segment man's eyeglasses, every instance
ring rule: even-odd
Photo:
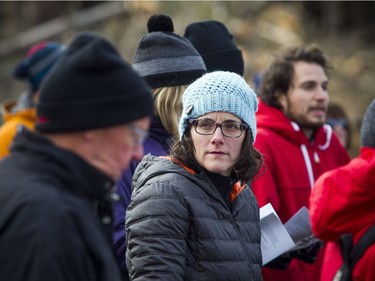
[[[135,136],[136,134],[135,141],[137,145],[142,145],[148,136],[148,131],[142,129],[135,126],[136,125],[129,124],[128,127],[134,132]]]
[[[243,131],[247,130],[248,126],[245,124],[239,122],[233,121],[228,121],[221,123],[217,123],[214,121],[210,119],[191,119],[193,120],[189,120],[189,123],[193,125],[195,129],[196,133],[200,134],[201,135],[210,135],[214,134],[214,133],[218,127],[220,128],[222,133],[225,137],[232,138],[238,138],[242,135]]]

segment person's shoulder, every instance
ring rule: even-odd
[[[265,127],[258,127],[257,130],[256,138],[259,138],[265,141],[267,141],[268,138],[273,136],[275,133],[271,128]]]
[[[6,189],[4,197],[0,196],[0,200],[3,205],[1,209],[4,216],[11,218],[14,223],[25,226],[31,223],[32,227],[28,226],[28,230],[37,232],[41,231],[51,233],[50,227],[55,231],[64,227],[72,226],[78,218],[83,216],[87,213],[85,205],[87,204],[72,194],[70,195],[60,191],[53,186],[50,186],[40,182],[34,182],[21,186],[13,185],[14,190]]]
[[[169,173],[175,173],[178,171],[180,171],[184,169],[179,165],[172,161],[170,157],[168,156],[155,156],[150,154],[146,154],[138,165],[137,169],[137,173],[144,173],[148,175],[159,176]]]
[[[171,160],[171,158],[167,157],[159,157],[150,155],[146,155],[140,163],[135,174],[133,179],[134,185],[138,193],[141,189],[144,193],[144,191],[149,189],[148,193],[154,191],[157,185],[161,188],[166,188],[165,191],[179,190],[179,189],[184,182],[188,182],[193,175],[193,174],[180,165]]]
[[[276,132],[271,129],[267,128],[257,128],[257,132],[255,141],[254,146],[259,149],[266,150],[274,150],[275,148],[275,144],[279,144],[281,138]]]
[[[77,204],[76,202],[83,200],[73,191],[69,191],[70,187],[66,186],[58,186],[53,183],[51,183],[40,181],[36,181],[29,185],[30,192],[25,191],[28,200],[36,206],[40,206],[43,208],[50,208],[62,212]]]
[[[0,133],[1,139],[2,141],[4,137],[8,136],[12,136],[12,138],[15,134],[17,129],[17,126],[21,123],[19,122],[21,121],[16,118],[9,118],[11,119],[7,119],[0,127]]]
[[[27,128],[32,130],[34,127],[34,118],[32,117],[33,113],[29,112],[30,113],[24,113],[28,116],[18,115],[14,115],[8,118],[4,122],[0,127],[0,138],[3,142],[3,139],[10,139],[12,140],[17,131],[20,126],[28,127]]]
[[[46,212],[49,215],[57,216],[65,212],[69,212],[73,209],[78,208],[82,209],[84,204],[82,198],[74,188],[67,183],[61,182],[60,179],[49,174],[46,174],[27,171],[27,167],[23,167],[21,173],[10,173],[7,182],[9,186],[7,191],[21,207],[29,209],[31,213],[42,213]],[[12,159],[16,161],[20,159]]]

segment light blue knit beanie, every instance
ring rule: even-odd
[[[255,93],[241,76],[233,72],[221,71],[216,71],[204,75],[188,86],[184,93],[182,98],[183,110],[179,125],[179,135],[181,140],[186,128],[189,120],[197,118],[208,113],[221,111],[231,113],[235,115],[248,125],[251,131],[254,143],[256,135],[256,126],[255,113],[258,108],[258,101]]]

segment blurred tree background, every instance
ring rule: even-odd
[[[329,89],[331,100],[344,107],[353,130],[351,156],[358,154],[359,142],[359,127],[364,111],[375,95],[375,49],[375,1],[345,1],[222,1],[67,1],[1,1],[0,9],[0,102],[17,97],[25,88],[24,84],[14,79],[12,73],[15,66],[23,57],[30,46],[42,40],[53,40],[67,44],[78,31],[92,31],[100,33],[112,41],[118,48],[126,60],[130,63],[140,37],[147,32],[146,23],[150,15],[162,13],[172,17],[175,27],[175,32],[182,35],[186,26],[191,22],[210,19],[222,21],[233,34],[244,55],[246,67],[245,78],[251,86],[254,86],[253,77],[264,69],[275,52],[288,45],[318,43],[330,56],[334,69]]]

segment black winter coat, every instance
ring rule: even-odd
[[[112,180],[105,176],[73,153],[59,148],[40,135],[23,130],[16,138],[11,156],[3,160],[0,164],[0,281],[91,281],[121,281],[120,271],[113,252],[111,240],[111,204],[108,198],[110,190],[113,184]]]
[[[147,155],[138,166],[133,178],[132,198],[126,214],[127,249],[126,256],[127,266],[131,280],[184,280],[195,281],[199,280],[224,281],[261,281],[261,261],[259,211],[257,201],[248,186],[239,193],[229,208],[218,189],[213,184],[205,173],[193,174],[168,159]]]

